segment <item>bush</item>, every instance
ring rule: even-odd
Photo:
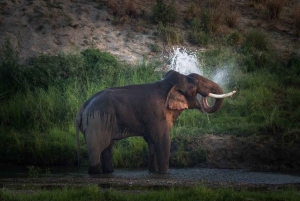
[[[63,86],[63,83],[68,81],[68,79],[71,79],[77,76],[80,76],[81,70],[84,66],[84,62],[83,58],[78,55],[71,54],[67,55],[63,54],[55,55],[43,54],[36,57],[30,58],[27,64],[24,68],[22,73],[24,77],[24,81],[28,84],[31,89],[36,88],[43,87],[41,88],[47,89],[50,85]]]
[[[186,10],[185,13],[185,19],[189,21],[190,21],[196,18],[201,16],[201,10],[199,6],[193,2],[192,2]]]
[[[242,42],[242,34],[236,31],[235,31],[230,34],[229,35],[226,40],[228,45],[237,46],[235,45],[240,45]]]
[[[159,23],[159,35],[167,45],[177,45],[182,44],[183,40],[183,33],[177,28],[173,27],[169,25],[164,25],[163,23]]]
[[[209,33],[204,31],[203,26],[203,24],[200,18],[201,17],[197,17],[192,20],[191,19],[190,26],[190,30],[188,33],[188,41],[193,44],[203,46],[207,45],[209,41],[210,37]]]
[[[155,5],[152,8],[152,13],[153,19],[155,23],[161,23],[164,25],[166,25],[170,23],[174,23],[177,20],[178,16],[177,10],[174,4],[175,1],[172,1],[172,3],[168,4],[165,3],[164,0],[157,0]]]
[[[17,48],[14,48],[9,39],[6,39],[4,44],[0,49],[0,100],[2,99],[6,99],[8,98],[15,93],[22,87],[21,82],[22,84],[22,74],[20,70],[19,57],[19,53]]]
[[[271,44],[266,35],[261,32],[257,30],[250,30],[245,36],[244,43],[243,41],[242,47],[242,51],[245,57],[244,58],[244,64],[246,68],[244,69],[248,72],[255,71],[253,70],[264,68],[270,68],[276,66],[276,58],[272,50]]]
[[[243,44],[243,48],[248,51],[255,51],[253,50],[269,52],[271,50],[271,46],[270,42],[265,34],[255,29],[250,31],[247,34],[246,32],[245,39]]]
[[[286,4],[286,0],[267,0],[265,3],[267,8],[268,14],[268,19],[271,20],[276,20],[280,18],[280,15],[285,4]]]
[[[136,16],[137,14],[137,6],[135,1],[133,0],[118,1],[114,0],[108,0],[107,3],[107,7],[112,10],[110,11],[115,15],[116,15],[120,17],[129,16]]]
[[[119,74],[121,70],[121,66],[117,59],[114,56],[107,52],[101,52],[100,50],[96,49],[87,49],[81,52],[83,56],[85,65],[83,67],[81,74],[84,75],[82,80],[87,86],[88,82],[98,82],[100,81],[103,85],[107,87],[114,86],[116,83],[118,78],[118,74]]]
[[[193,31],[189,31],[189,35],[188,38],[189,42],[191,42],[193,44],[202,46],[206,46],[209,42],[210,37],[209,34],[206,33],[201,31],[202,32],[191,30]]]
[[[233,10],[225,10],[225,17],[224,15],[225,21],[228,27],[232,28],[236,28],[238,24],[238,16],[237,11]]]
[[[300,6],[296,6],[294,7],[293,16],[293,20],[295,32],[298,38],[300,38]]]

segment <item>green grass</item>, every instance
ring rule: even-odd
[[[96,49],[88,49],[76,54],[42,55],[32,58],[25,64],[20,64],[17,51],[7,42],[0,50],[0,76],[4,77],[8,75],[13,79],[4,79],[0,81],[0,142],[0,161],[18,164],[35,165],[72,165],[77,163],[74,123],[74,118],[81,104],[98,91],[108,87],[147,83],[160,80],[164,73],[158,70],[162,65],[158,62],[144,62],[136,66],[130,66],[119,63],[117,59],[110,54]],[[226,99],[222,108],[216,114],[203,114],[196,110],[184,111],[175,123],[171,133],[173,141],[179,138],[189,139],[189,136],[208,133],[240,135],[269,135],[288,143],[300,140],[300,107],[299,74],[300,58],[295,54],[291,55],[286,61],[278,62],[277,67],[254,67],[249,71],[245,62],[255,50],[271,52],[267,42],[263,45],[253,39],[247,39],[239,49],[227,48],[220,48],[198,53],[205,76],[213,80],[216,72],[225,71],[225,79],[219,83],[226,92],[235,89],[239,92],[232,97]],[[145,166],[147,159],[147,145],[142,138],[131,138],[117,142],[114,151],[115,155],[114,162],[116,167],[136,167]],[[178,151],[171,160],[173,166],[183,166],[190,164],[191,158],[187,157],[185,147],[180,145]],[[83,136],[80,134],[82,159],[87,159],[87,155]],[[205,160],[205,150],[197,150],[199,160]],[[254,38],[258,35],[257,40],[262,42],[264,37],[256,33],[246,38]]]
[[[173,188],[160,190],[140,191],[137,193],[127,192],[125,191],[121,192],[114,190],[102,190],[93,185],[77,188],[66,187],[62,189],[58,189],[47,191],[45,190],[32,193],[15,193],[4,189],[0,191],[0,199],[4,201],[31,200],[29,201],[42,200],[54,200],[58,201],[73,200],[113,200],[117,201],[120,200],[124,201],[129,200],[133,201],[136,200],[163,200],[165,201],[170,200],[174,201],[179,200],[198,200],[213,201],[217,200],[228,201],[236,200],[241,201],[246,201],[250,200],[254,201],[258,200],[271,201],[285,200],[286,201],[295,201],[299,200],[299,192],[295,189],[291,189],[279,190],[274,192],[266,191],[258,191],[256,192],[244,190],[237,190],[230,188],[223,188],[213,189],[201,186],[188,188]]]

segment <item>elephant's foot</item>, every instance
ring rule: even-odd
[[[114,172],[114,168],[112,164],[113,163],[108,163],[110,164],[103,164],[102,167],[102,173],[113,173]]]
[[[102,174],[102,170],[100,162],[99,164],[98,164],[94,166],[89,166],[88,173],[91,174]]]
[[[151,170],[149,168],[149,172],[155,174],[167,174],[168,172],[169,171],[165,171]]]

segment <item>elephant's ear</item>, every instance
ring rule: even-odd
[[[185,97],[181,92],[177,90],[178,86],[176,85],[174,85],[169,92],[165,103],[165,107],[170,108],[168,109],[181,110],[188,109],[188,106],[187,101]]]

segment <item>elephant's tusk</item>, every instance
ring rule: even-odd
[[[231,96],[235,93],[237,92],[235,91],[230,92],[225,94],[217,94],[209,93],[208,96],[214,98],[218,98],[216,99],[220,98],[223,98]]]

